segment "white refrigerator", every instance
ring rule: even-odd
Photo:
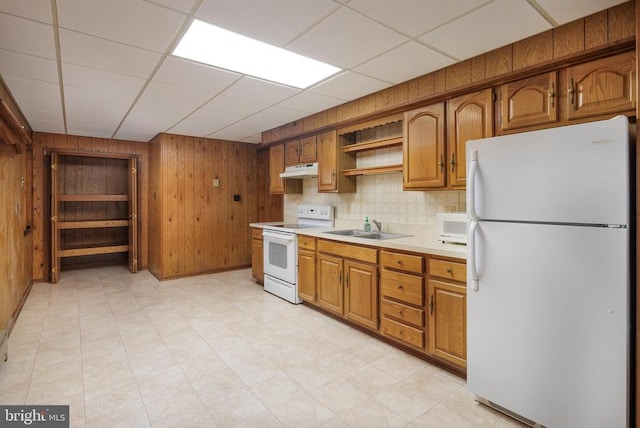
[[[467,387],[482,402],[529,423],[551,428],[625,427],[629,425],[630,357],[630,285],[633,274],[630,266],[630,215],[633,201],[630,194],[630,138],[635,135],[626,117],[467,142],[467,212],[469,220],[468,252]]]

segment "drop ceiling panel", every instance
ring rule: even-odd
[[[53,34],[53,27],[48,25],[21,18],[0,13],[0,49],[4,49],[52,59],[56,59],[56,55]]]
[[[99,89],[104,92],[126,95],[130,103],[135,99],[145,83],[144,79],[90,68],[67,63],[62,63],[62,69],[65,87],[72,86],[80,88],[93,89]]]
[[[278,106],[295,110],[303,111],[309,113],[313,113],[325,110],[340,104],[345,103],[343,99],[336,98],[306,91],[305,91],[279,103]]]
[[[85,135],[80,132],[91,130],[91,136],[107,138],[111,137],[131,106],[132,96],[112,93],[97,89],[83,88],[66,85],[64,86],[67,126],[68,132],[77,135]]]
[[[420,37],[422,41],[458,59],[463,60],[507,44],[550,29],[551,25],[525,0],[498,0]]]
[[[0,49],[0,73],[4,76],[13,76],[56,83],[58,82],[58,74],[57,63],[53,60],[14,52]]]
[[[261,1],[239,0],[204,0],[196,13],[196,17],[211,23],[278,46],[284,46],[323,17],[339,6],[331,0],[277,0]]]
[[[155,75],[153,80],[187,88],[213,93],[218,93],[225,89],[241,77],[241,75],[179,58],[172,56],[167,56]]]
[[[262,141],[262,137],[261,133],[258,133],[250,137],[238,140],[241,142],[253,144],[260,144]]]
[[[188,135],[204,137],[216,131],[232,124],[245,116],[239,114],[223,110],[217,111],[211,111],[199,109],[194,112],[172,128],[167,132],[183,135]]]
[[[391,86],[390,84],[376,79],[352,72],[345,72],[308,90],[315,93],[345,100],[352,100],[385,88]]]
[[[63,119],[59,85],[54,83],[40,81],[11,76],[5,76],[4,78],[14,98],[29,122],[32,128],[42,132],[47,132],[64,133],[65,129]]]
[[[347,8],[343,7],[286,47],[297,52],[342,68],[349,68],[355,66],[407,41],[407,38]]]
[[[160,5],[176,10],[181,12],[186,13],[190,12],[197,0],[143,0],[149,3]]]
[[[255,114],[248,119],[263,121],[270,124],[279,123],[287,123],[304,117],[308,115],[307,112],[280,107],[272,106]],[[275,127],[272,125],[267,128],[262,129],[269,129]]]
[[[488,0],[459,0],[453,1],[431,0],[352,0],[347,4],[352,8],[407,35],[414,37],[444,24],[488,2]]]
[[[212,98],[215,94],[185,88],[158,82],[151,81],[142,95],[141,100],[152,102],[165,103],[189,108],[192,111],[205,103]]]
[[[144,78],[148,78],[150,74],[160,59],[160,55],[149,51],[90,36],[66,30],[60,28],[61,60],[65,62],[120,74]]]
[[[219,95],[200,108],[204,110],[215,112],[220,112],[225,111],[237,114],[238,116],[243,117],[251,115],[268,107],[268,105],[261,102],[256,99],[252,100],[245,100],[222,95]]]
[[[259,99],[261,103],[272,105],[301,92],[300,90],[254,78],[248,77],[243,77],[222,93],[223,95],[239,99],[250,100]]]
[[[245,120],[234,124],[208,135],[207,137],[211,138],[235,141],[240,141],[260,133],[265,128],[261,128],[261,125],[254,123],[248,120]]]
[[[4,0],[1,9],[4,12],[22,17],[39,21],[44,23],[51,24],[52,23],[51,12],[51,5],[49,1],[35,0]]]
[[[589,15],[625,2],[627,0],[568,0],[564,1],[552,0],[537,0],[537,2],[546,12],[550,14],[557,23],[561,25],[582,17]]]
[[[367,62],[355,68],[354,71],[394,84],[400,83],[441,68],[453,64],[454,60],[416,42],[409,42]]]
[[[89,34],[158,52],[164,52],[173,39],[184,20],[186,15],[140,0],[57,0],[59,26],[65,28]]]
[[[139,100],[129,114],[116,134],[114,138],[123,139],[129,139],[139,141],[148,141],[160,132],[164,132],[186,117],[192,110],[191,108],[170,103],[164,103],[151,101]]]

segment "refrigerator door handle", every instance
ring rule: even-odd
[[[469,173],[468,182],[468,190],[469,194],[468,209],[469,216],[471,220],[478,220],[478,216],[476,210],[475,202],[476,194],[476,179],[478,163],[478,151],[473,149],[470,153]]]
[[[476,230],[478,223],[475,219],[470,221],[468,236],[468,255],[469,277],[470,284],[473,291],[479,291],[479,280],[476,262],[476,247],[475,249],[476,239],[475,241]]]

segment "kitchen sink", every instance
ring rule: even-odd
[[[384,232],[368,232],[358,229],[349,229],[345,230],[339,230],[323,232],[325,233],[343,236],[349,236],[366,239],[384,240],[412,236],[412,235],[390,233]]]

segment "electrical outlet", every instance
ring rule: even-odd
[[[220,186],[220,180],[216,178],[217,179],[213,179],[213,187],[215,188],[219,188]]]
[[[448,205],[443,207],[445,213],[446,212],[455,212],[457,211],[457,207],[456,206]]]

